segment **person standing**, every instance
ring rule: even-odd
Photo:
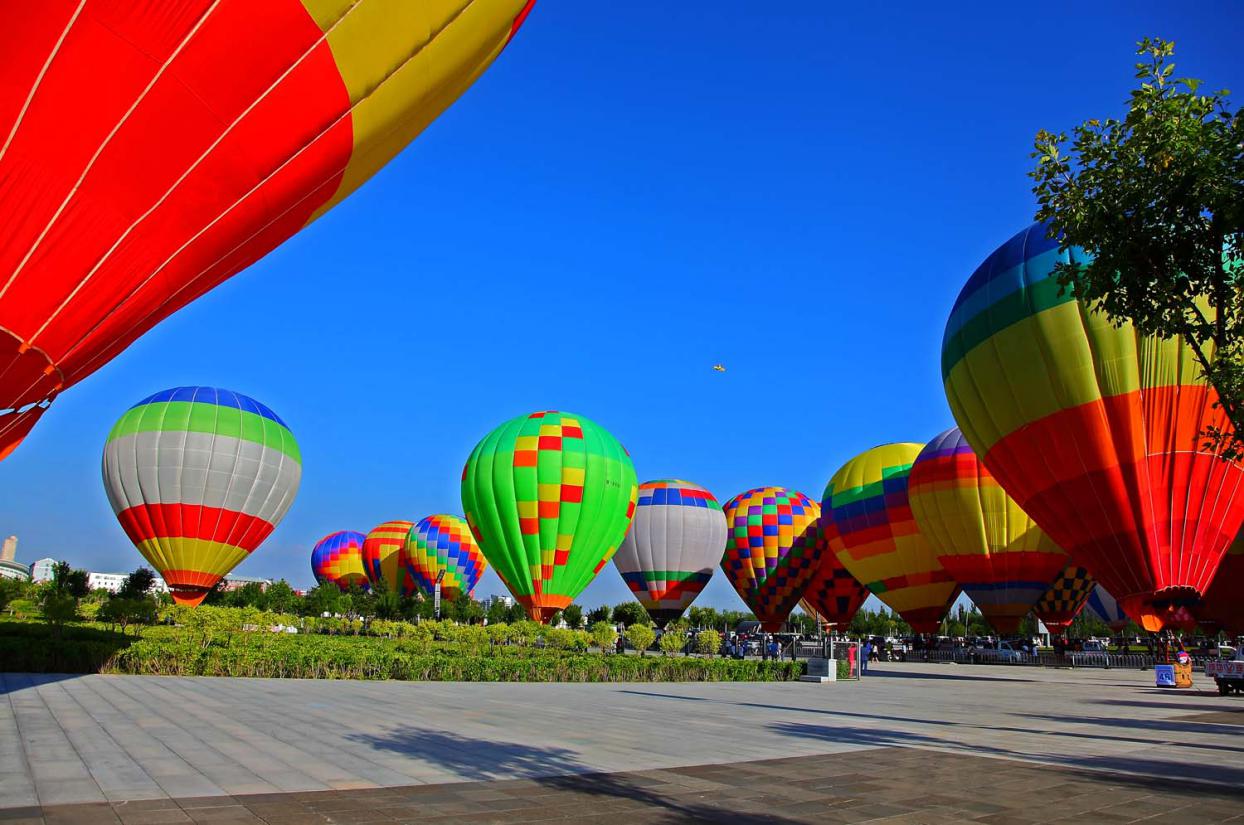
[[[860,672],[861,676],[867,674],[869,661],[872,651],[872,642],[869,638],[864,644],[861,652],[860,661]]]

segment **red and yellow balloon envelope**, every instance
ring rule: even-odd
[[[415,581],[409,572],[409,565],[406,558],[406,539],[414,522],[395,520],[378,525],[367,534],[363,544],[362,554],[364,569],[371,584],[376,587],[383,580],[389,591],[408,596],[414,596],[418,591]]]
[[[807,584],[819,566],[820,550],[817,540],[817,524],[821,507],[802,493],[778,487],[763,487],[746,491],[731,499],[724,508],[728,532],[725,552],[721,559],[721,566],[733,586],[767,631],[778,631],[798,603]]]
[[[953,428],[932,439],[920,453],[912,467],[908,489],[911,510],[920,532],[934,548],[939,561],[1000,635],[1016,634],[1023,619],[1047,590],[1052,579],[1069,564],[1066,553],[1047,536],[1004,490],[987,470],[957,428]]]
[[[1244,537],[1240,537],[1231,545],[1206,593],[1202,604],[1196,608],[1196,615],[1198,619],[1231,635],[1244,635]]]
[[[1200,433],[1210,426],[1230,427],[1189,348],[1180,340],[1140,336],[1130,324],[1118,328],[1059,289],[1054,264],[1084,262],[1081,250],[1061,252],[1039,224],[1017,234],[989,257],[968,280],[947,322],[941,365],[948,402],[966,438],[1001,485],[1074,561],[1087,567],[1146,629],[1158,630],[1171,620],[1179,621],[1206,590],[1244,518],[1244,467],[1202,450]]]
[[[658,480],[640,484],[637,505],[631,527],[613,561],[631,591],[658,625],[662,627],[681,616],[707,584],[721,558],[727,529],[721,505],[707,489],[683,480]]]
[[[226,390],[201,387],[181,387],[154,394],[128,410],[112,428],[103,453],[103,480],[110,503],[129,539],[165,580],[178,604],[197,605],[221,579],[266,539],[292,505],[302,475],[299,449],[288,427],[271,409],[246,396]]]
[[[487,567],[487,563],[465,519],[451,515],[439,514],[425,517],[410,528],[405,542],[405,559],[408,566],[408,574],[422,592],[429,596],[434,594],[437,578],[441,577],[441,590],[443,598],[452,599],[472,593]]]
[[[912,466],[923,445],[911,443],[899,443],[877,446],[848,461],[828,482],[821,505],[828,543],[845,569],[899,615],[918,633],[933,633],[959,592],[956,583],[941,565],[934,550],[916,526],[909,503],[908,484]]]
[[[1071,565],[1061,572],[1052,582],[1045,593],[1033,608],[1034,615],[1044,623],[1051,633],[1062,635],[1080,612],[1096,587],[1096,583],[1086,568]]]
[[[627,451],[607,430],[580,415],[546,410],[515,418],[492,431],[475,447],[464,468],[461,487],[465,516],[486,558],[513,595],[537,621],[546,621],[557,611],[568,606],[609,561],[624,538],[634,513],[637,490],[635,471]]]
[[[364,534],[354,531],[338,531],[323,538],[313,547],[311,559],[312,572],[319,584],[334,584],[344,592],[356,587],[365,590],[369,588],[370,583],[363,566],[362,549],[365,538]]]
[[[136,4],[127,0],[39,0],[4,6],[4,56],[0,68],[0,227],[0,459],[18,445],[56,394],[97,370],[155,324],[258,259],[357,189],[467,89],[505,47],[530,9],[533,0],[451,0],[320,2],[309,0],[190,0]]]
[[[826,629],[845,630],[867,598],[868,590],[853,577],[841,564],[826,544],[822,552],[818,567],[805,589],[800,606]]]

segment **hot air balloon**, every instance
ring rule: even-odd
[[[1115,634],[1124,630],[1130,621],[1129,617],[1122,611],[1117,602],[1099,583],[1089,595],[1084,607],[1110,628]]]
[[[819,566],[821,549],[816,528],[821,509],[803,493],[778,487],[760,487],[738,494],[725,505],[725,516],[728,530],[726,549],[721,559],[721,566],[733,586],[761,623],[763,631],[778,631],[799,601],[807,584]]]
[[[393,520],[381,524],[374,528],[366,535],[362,549],[363,566],[371,585],[378,585],[382,579],[390,591],[406,596],[414,596],[419,590],[409,571],[409,565],[406,555],[406,539],[414,522],[399,520]]]
[[[915,525],[908,499],[908,483],[912,465],[924,445],[898,442],[873,448],[848,461],[829,481],[821,504],[829,545],[845,569],[896,612],[918,633],[933,633],[958,594],[958,586],[938,561],[936,552]]]
[[[1244,518],[1244,467],[1201,450],[1200,434],[1207,426],[1230,427],[1190,350],[1181,340],[1139,336],[1131,325],[1116,326],[1062,292],[1053,273],[1056,262],[1084,262],[1081,250],[1060,251],[1043,225],[1034,225],[1014,236],[982,263],[963,289],[947,322],[942,355],[943,384],[954,416],[966,438],[1001,485],[1076,563],[1084,565],[1147,630],[1159,630],[1173,614],[1203,595]]]
[[[572,602],[608,562],[627,533],[636,504],[636,476],[630,457],[616,439],[593,421],[568,413],[546,410],[510,420],[490,433],[475,447],[466,464],[462,479],[462,498],[466,517],[483,553],[518,602],[526,607],[534,620],[544,621]]]
[[[1228,551],[1206,593],[1202,604],[1195,609],[1198,618],[1216,624],[1231,635],[1244,635],[1244,538],[1237,538]]]
[[[1033,609],[1034,615],[1044,623],[1050,632],[1060,635],[1064,634],[1067,628],[1078,615],[1096,586],[1096,583],[1087,569],[1074,565],[1069,566],[1056,577]]]
[[[410,528],[405,541],[405,559],[409,576],[420,590],[428,596],[433,596],[438,577],[441,577],[441,590],[443,598],[452,599],[464,594],[470,596],[487,567],[487,563],[465,520],[457,516],[440,514],[425,517]]]
[[[911,510],[920,532],[933,547],[941,564],[999,634],[1010,635],[1018,631],[1020,623],[1048,588],[1051,580],[1069,564],[1067,556],[1004,491],[976,455],[956,427],[939,434],[924,447],[911,469],[908,491]]]
[[[515,34],[534,0],[423,0],[419,2],[270,0],[156,0],[139,6],[103,0],[42,0],[5,6],[0,88],[0,224],[0,459],[16,446],[59,392],[97,370],[155,324],[258,259],[349,195],[422,131],[486,69]]]
[[[322,538],[313,548],[311,559],[312,571],[318,583],[322,584],[333,583],[344,592],[356,587],[366,590],[370,584],[363,566],[362,549],[365,538],[364,534],[354,531],[338,531]]]
[[[814,616],[825,629],[836,628],[845,630],[866,599],[868,590],[846,570],[829,544],[832,522],[827,519],[823,511],[816,530],[820,556],[817,568],[804,590],[800,605],[808,614]]]
[[[287,425],[271,409],[246,396],[226,390],[202,387],[181,387],[153,394],[127,411],[111,429],[103,453],[103,480],[108,499],[127,535],[146,560],[162,575],[176,603],[196,606],[221,579],[266,539],[292,505],[301,478],[301,459],[297,443]]]
[[[631,528],[613,560],[627,585],[657,624],[662,627],[680,617],[704,588],[721,558],[726,538],[726,521],[720,504],[707,489],[682,480],[658,480],[641,484]]]

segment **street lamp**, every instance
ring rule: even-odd
[[[436,620],[440,621],[441,613],[441,604],[442,582],[446,571],[442,570],[437,573],[434,589],[434,613]]]

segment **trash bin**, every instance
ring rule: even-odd
[[[1154,664],[1155,686],[1160,687],[1175,687],[1176,683],[1175,676],[1175,669],[1174,665],[1168,664]]]

